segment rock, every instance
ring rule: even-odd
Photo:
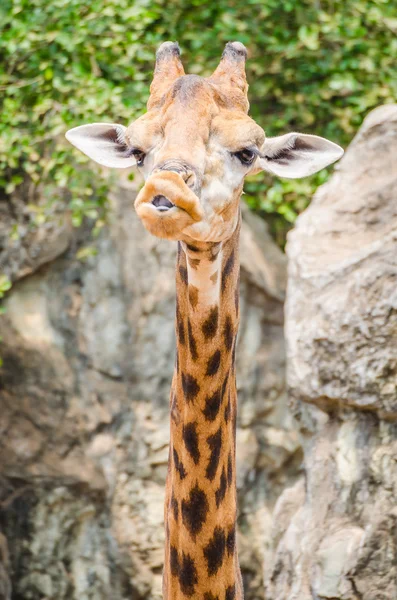
[[[294,396],[325,406],[341,402],[357,409],[372,410],[382,418],[397,419],[397,289],[395,282],[397,271],[396,245],[397,206],[395,200],[397,172],[397,159],[394,150],[397,143],[397,105],[389,105],[377,109],[367,118],[331,180],[318,191],[310,207],[300,218],[288,241],[289,271],[289,296],[286,308],[286,334],[288,341],[288,380]],[[318,392],[321,388],[321,400]]]
[[[0,198],[0,273],[5,274],[13,281],[34,273],[41,266],[54,260],[67,249],[72,238],[72,227],[71,222],[67,215],[54,204],[51,218],[32,227],[34,215],[29,207],[30,203],[30,191],[27,184],[24,188],[23,197],[17,197],[15,193],[11,198]]]
[[[310,598],[340,600],[390,600],[397,597],[397,551],[395,542],[397,475],[397,312],[396,308],[397,248],[397,104],[378,108],[369,115],[328,183],[319,190],[309,208],[300,217],[288,240],[289,276],[286,310],[286,330],[289,386],[293,410],[299,424],[304,453],[305,487],[284,492],[277,504],[274,518],[280,525],[274,531],[275,555],[266,575],[267,600],[306,600]]]
[[[351,526],[339,528],[334,532],[325,536],[320,545],[316,554],[316,563],[313,575],[313,588],[318,597],[326,598],[347,597],[351,597],[355,591],[351,581],[349,581],[349,575],[356,563],[356,558],[359,552],[364,533],[362,528]]]
[[[237,489],[243,489],[246,483],[254,469],[257,461],[258,449],[258,441],[253,431],[249,429],[245,429],[237,428],[236,435],[236,477]]]
[[[1,600],[11,600],[11,596],[12,588],[11,590],[10,571],[10,565],[8,547],[7,541],[4,535],[0,534],[0,596]]]

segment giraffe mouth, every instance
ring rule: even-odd
[[[204,213],[198,197],[186,184],[184,180],[178,173],[171,171],[159,171],[150,176],[141,190],[135,200],[135,208],[146,229],[158,237],[170,239],[179,239],[183,231],[192,224],[202,221],[204,217]]]
[[[162,195],[156,195],[153,199],[151,203],[152,205],[156,207],[159,212],[165,212],[176,206],[169,199]]]
[[[170,218],[175,212],[186,213],[186,218],[189,217],[193,222],[202,220],[203,216],[203,211],[198,197],[188,186],[180,175],[173,171],[157,171],[148,179],[136,198],[135,205],[139,216],[150,215],[147,211],[150,208],[151,213],[160,216],[159,213],[170,214]]]

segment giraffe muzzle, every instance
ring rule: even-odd
[[[179,239],[178,235],[187,227],[203,219],[204,215],[199,198],[187,184],[182,176],[174,171],[160,170],[153,173],[148,179],[135,200],[135,208],[144,225],[150,232],[159,237],[166,237],[172,239]]]
[[[135,202],[135,207],[139,215],[143,208],[148,209],[149,207],[157,213],[165,213],[174,208],[184,211],[190,216],[193,221],[200,221],[203,217],[203,213],[198,196],[192,190],[185,182],[183,177],[174,171],[160,170],[151,175],[148,179],[138,195]]]

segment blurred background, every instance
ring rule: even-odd
[[[331,168],[302,181],[277,180],[264,174],[247,180],[242,238],[242,318],[238,349],[239,424],[238,439],[239,546],[247,600],[394,600],[397,596],[397,559],[395,537],[397,478],[396,232],[397,80],[397,12],[392,0],[240,1],[64,0],[2,0],[0,7],[0,468],[0,600],[160,599],[163,544],[162,512],[168,445],[168,395],[174,359],[174,246],[150,237],[138,222],[131,206],[140,183],[133,175],[106,174],[65,142],[65,130],[87,122],[129,122],[144,113],[158,45],[165,40],[178,40],[186,71],[206,76],[216,68],[226,41],[241,40],[249,50],[247,69],[252,117],[272,136],[295,130],[322,135],[345,147],[355,138],[333,177]],[[294,225],[320,185],[313,203]],[[285,247],[288,234],[288,275]],[[288,301],[284,305],[288,277]]]

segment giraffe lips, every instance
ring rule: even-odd
[[[203,211],[198,197],[188,186],[180,175],[173,171],[167,171],[163,170],[154,173],[146,182],[136,198],[135,205],[138,214],[142,219],[146,216],[152,218],[154,213],[159,218],[159,213],[164,213],[160,220],[182,218],[187,223],[180,223],[185,226],[189,224],[186,220],[188,217],[193,222],[202,220],[203,216]],[[180,215],[178,218],[175,213]],[[181,215],[186,212],[185,216]],[[171,210],[175,208],[179,210]]]
[[[156,195],[153,199],[151,203],[152,203],[152,205],[156,207],[158,211],[163,212],[165,212],[176,206],[169,199],[162,195]]]
[[[137,196],[135,200],[135,208],[138,216],[148,231],[157,237],[176,240],[181,239],[184,230],[195,223],[202,221],[204,217],[204,213],[198,197],[189,187],[178,173],[164,170],[156,172],[149,177]]]

